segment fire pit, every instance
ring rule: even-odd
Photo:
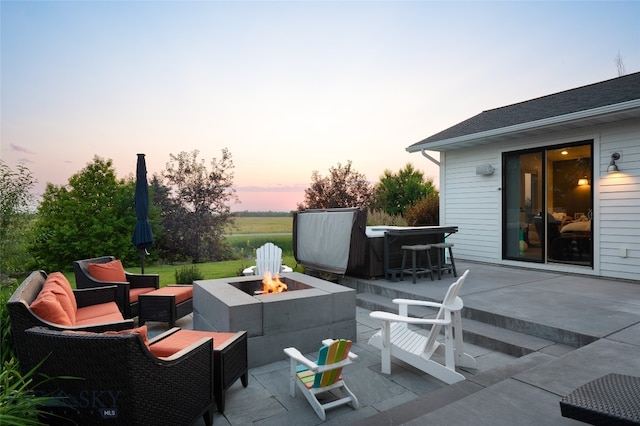
[[[287,287],[287,291],[276,293],[255,294],[263,291],[262,278],[250,276],[194,281],[193,304],[194,329],[209,331],[235,331],[246,330],[248,335],[249,368],[252,368],[285,359],[283,349],[293,345],[304,353],[317,350],[322,340],[328,338],[342,338],[356,340],[356,322],[355,318],[356,300],[356,290],[296,272],[283,274],[280,279]]]

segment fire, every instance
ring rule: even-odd
[[[287,291],[287,285],[280,280],[277,273],[273,279],[271,273],[267,271],[265,273],[262,281],[263,285],[263,290],[255,293],[261,294],[276,293]]]

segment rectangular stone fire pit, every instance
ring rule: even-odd
[[[224,332],[246,330],[248,335],[249,367],[252,368],[285,359],[283,349],[293,345],[303,353],[316,351],[324,338],[343,338],[355,341],[357,336],[355,315],[356,303],[356,295],[355,290],[317,278],[295,272],[282,274],[280,278],[291,290],[282,293],[254,295],[254,290],[262,289],[262,277],[248,276],[195,281],[193,291],[193,307],[194,329],[208,331],[220,331]]]

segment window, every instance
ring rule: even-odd
[[[593,204],[592,179],[592,141],[584,141],[574,144],[507,153],[503,154],[503,247],[503,258],[517,260],[546,263],[562,263],[593,266],[591,221]]]

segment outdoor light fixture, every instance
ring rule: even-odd
[[[611,154],[611,160],[607,170],[608,173],[616,173],[620,171],[618,167],[615,162],[615,161],[620,159],[620,154],[616,152]]]
[[[584,177],[579,179],[577,184],[579,185],[577,186],[584,186],[589,185],[589,182],[588,178]]]

